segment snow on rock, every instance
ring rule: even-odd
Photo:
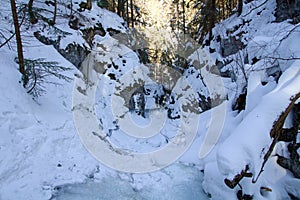
[[[296,61],[281,77],[276,88],[267,94],[263,96],[259,104],[245,116],[243,120],[229,137],[225,141],[218,150],[217,159],[218,167],[222,174],[231,178],[242,171],[248,164],[255,178],[258,174],[263,161],[263,157],[272,141],[272,139],[269,134],[272,128],[273,123],[277,120],[280,115],[288,106],[292,97],[296,94],[300,92],[300,87],[296,87],[300,85],[300,62]]]

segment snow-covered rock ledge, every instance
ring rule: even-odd
[[[251,110],[250,105],[245,111],[243,120],[229,137],[223,143],[218,150],[217,157],[218,170],[226,177],[229,179],[233,179],[235,175],[240,174],[242,170],[245,170],[245,166],[249,166],[249,172],[252,173],[254,183],[260,171],[262,164],[272,142],[272,139],[269,134],[273,128],[274,122],[276,122],[284,111],[289,107],[293,98],[300,93],[300,88],[298,87],[300,84],[300,61],[295,61],[292,66],[283,73],[276,88],[262,97],[260,103]],[[268,186],[272,182],[273,176],[264,176],[263,172],[256,184],[253,184],[253,188],[258,188],[258,190],[254,189],[254,196],[258,197],[262,195],[259,192],[259,188]],[[254,89],[253,93],[260,88],[258,82],[251,82],[251,80],[256,81],[260,81],[258,78],[249,79],[248,87],[251,88],[251,84],[255,84],[258,86]],[[249,183],[252,179],[247,179],[242,186],[245,182]]]

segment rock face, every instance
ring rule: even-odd
[[[221,53],[223,57],[227,57],[228,56],[236,53],[240,50],[244,48],[245,46],[241,41],[240,39],[236,39],[236,37],[231,36],[227,39],[223,39],[221,42]]]
[[[277,6],[275,12],[276,22],[281,22],[288,19],[291,19],[293,24],[299,23],[300,21],[300,0],[276,0],[277,4]]]
[[[148,116],[148,112],[151,110],[157,109],[161,107],[164,107],[169,96],[169,93],[162,85],[158,84],[150,84],[152,85],[147,85],[141,86],[134,91],[129,100],[129,110],[132,112],[136,112],[141,115],[141,116],[146,117]]]
[[[81,64],[90,52],[90,51],[80,45],[75,43],[71,43],[70,45],[69,43],[65,49],[58,48],[60,47],[55,45],[54,46],[60,54],[75,66],[78,68],[80,68]]]
[[[79,44],[73,43],[68,44],[65,48],[62,48],[60,44],[62,39],[68,35],[70,34],[68,33],[60,30],[54,27],[50,26],[49,26],[44,29],[43,30],[34,32],[34,36],[41,42],[44,44],[49,45],[53,45],[54,48],[64,57],[75,66],[79,69],[82,62],[83,62],[86,57],[90,52],[89,50]],[[55,32],[55,34],[50,35],[49,32]]]
[[[277,163],[282,167],[291,171],[296,178],[300,178],[300,162],[299,160],[300,156],[298,152],[299,152],[300,145],[299,141],[297,144],[298,131],[300,126],[300,103],[294,105],[292,112],[293,120],[293,125],[291,128],[287,129],[286,128],[282,129],[279,140],[281,141],[288,142],[288,150],[290,154],[288,158],[281,156],[277,155],[278,159],[277,158]]]
[[[144,91],[142,86],[135,91],[134,92],[131,97],[129,101],[129,111],[134,112],[134,111],[138,113],[140,115],[144,117],[146,117],[145,114],[145,103],[146,103]]]
[[[95,35],[99,35],[103,37],[104,36],[106,35],[106,32],[102,26],[102,24],[101,23],[97,23],[96,26],[81,30],[83,34],[83,38],[85,39],[90,46],[92,46],[92,42],[94,38]]]

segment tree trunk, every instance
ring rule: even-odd
[[[129,2],[130,1],[126,0],[126,20],[129,25],[128,21],[129,23]]]
[[[209,6],[211,14],[210,17],[211,15],[209,22],[209,28],[208,26],[209,32],[209,40],[213,39],[212,38],[212,30],[216,21],[216,0],[210,0],[211,2],[210,1],[210,6]]]
[[[133,0],[130,0],[131,12],[131,18],[132,28],[134,28],[134,7]]]
[[[54,25],[56,21],[57,9],[57,0],[54,0],[54,8],[53,19],[51,23],[53,25]]]
[[[186,30],[185,23],[185,0],[183,0],[182,3],[182,16],[183,24],[182,28],[183,30],[183,34],[187,33],[186,32],[185,28]]]
[[[237,10],[238,16],[240,16],[242,12],[243,6],[243,0],[238,0],[238,6]]]
[[[177,16],[176,14],[177,18],[177,30],[180,31],[180,25],[179,18],[180,20],[179,11],[179,4],[180,3],[176,2],[176,12]]]
[[[20,29],[19,25],[17,12],[15,0],[11,0],[11,7],[13,18],[14,25],[15,29],[16,38],[17,46],[18,57],[19,65],[19,70],[20,72],[23,76],[23,86],[25,87],[28,81],[25,70],[24,59],[23,54],[23,50],[21,38]]]
[[[112,3],[112,11],[115,12],[116,11],[115,8],[115,0],[113,0]]]
[[[28,5],[28,7],[29,19],[32,24],[36,24],[38,21],[34,14],[32,10],[33,5],[33,1],[35,0],[29,0]]]
[[[92,0],[87,0],[87,2],[86,9],[91,10],[92,8]]]
[[[122,0],[118,0],[117,11],[117,13],[120,17],[122,13],[121,14],[121,10]]]

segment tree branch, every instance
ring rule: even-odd
[[[0,49],[1,48],[7,44],[16,34],[17,33],[13,33],[4,43],[0,45]],[[24,22],[25,18],[25,15],[23,15],[21,23],[19,25],[19,29],[21,27]]]
[[[257,9],[267,3],[268,0],[265,0],[263,3],[250,10],[247,14],[246,14],[241,17],[246,17],[247,16],[253,11],[256,9]]]
[[[300,93],[298,93],[293,97],[291,97],[291,101],[287,108],[285,110],[274,123],[272,128],[270,132],[270,136],[274,138],[270,146],[268,151],[264,156],[264,160],[261,167],[260,171],[256,178],[253,177],[252,182],[252,183],[256,183],[261,174],[264,170],[264,167],[270,156],[279,138],[282,131],[281,130],[287,116],[293,108],[294,104],[299,97],[300,99]]]

